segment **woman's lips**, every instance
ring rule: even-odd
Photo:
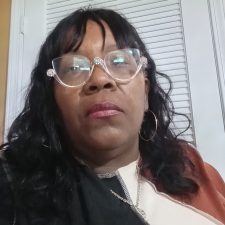
[[[114,104],[110,102],[102,102],[104,103],[100,103],[92,105],[92,107],[88,109],[87,114],[88,117],[95,119],[99,119],[113,116],[118,114],[124,111],[121,108]]]

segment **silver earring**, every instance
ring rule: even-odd
[[[154,111],[148,110],[148,112],[151,112],[154,117],[155,123],[155,130],[152,136],[149,138],[148,139],[144,138],[142,134],[141,135],[141,130],[139,133],[139,137],[144,141],[148,142],[149,141],[153,141],[154,138],[157,132],[158,124],[158,120],[156,116],[153,112]]]

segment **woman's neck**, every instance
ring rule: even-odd
[[[100,174],[111,173],[122,167],[123,167],[137,160],[139,156],[139,149],[135,150],[133,149],[129,151],[114,151],[106,153],[100,152],[95,155],[98,157],[92,156],[93,157],[89,156],[88,157],[80,154],[75,156],[77,158],[93,170],[96,174]]]
[[[106,163],[108,164],[102,165],[95,165],[92,167],[94,171],[96,174],[100,174],[111,173],[116,171],[120,168],[125,166],[137,160],[138,160],[139,156],[139,154],[136,154],[132,156],[125,160],[116,160],[114,163],[114,161]]]

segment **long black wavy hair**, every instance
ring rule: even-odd
[[[146,141],[140,138],[139,143],[140,154],[142,159],[142,170],[148,170],[151,172],[153,181],[158,184],[166,193],[178,195],[186,195],[198,191],[198,184],[193,180],[185,176],[185,171],[187,167],[194,167],[183,150],[182,143],[172,131],[170,127],[174,113],[173,105],[169,97],[170,90],[166,93],[160,86],[157,80],[157,76],[163,76],[171,83],[167,76],[156,71],[156,67],[145,46],[134,27],[124,18],[120,15],[112,10],[100,9],[80,9],[62,20],[48,36],[40,50],[39,57],[35,67],[32,72],[31,81],[23,110],[15,120],[11,127],[8,136],[8,142],[1,147],[4,151],[3,157],[7,162],[13,175],[13,186],[16,187],[15,197],[22,210],[23,206],[27,204],[30,208],[40,206],[41,202],[40,199],[51,199],[55,203],[50,206],[57,210],[68,210],[69,191],[64,193],[65,188],[70,190],[72,169],[74,162],[63,138],[59,113],[53,94],[53,81],[46,74],[47,69],[52,67],[51,63],[52,59],[79,47],[82,41],[86,31],[86,25],[88,20],[95,21],[101,28],[103,37],[105,37],[105,32],[102,21],[106,22],[111,30],[117,44],[118,48],[130,47],[139,49],[142,55],[146,57],[148,62],[145,72],[150,82],[150,90],[148,94],[149,108],[156,116],[158,120],[157,131],[155,137],[150,141]],[[156,127],[154,116],[146,111],[141,129],[141,134],[147,139],[154,134]],[[38,189],[39,197],[31,193]],[[29,198],[29,202],[25,200]]]

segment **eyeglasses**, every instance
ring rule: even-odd
[[[125,49],[121,49],[109,52],[105,55],[104,60],[99,57],[95,57],[92,62],[86,57],[81,55],[71,54],[66,54],[61,57],[56,58],[52,60],[53,69],[47,69],[47,76],[53,77],[62,85],[68,87],[77,87],[85,84],[91,76],[95,65],[100,65],[109,77],[117,82],[121,83],[125,83],[131,81],[139,72],[142,67],[147,65],[147,59],[140,56],[140,52],[138,49],[129,48]]]

